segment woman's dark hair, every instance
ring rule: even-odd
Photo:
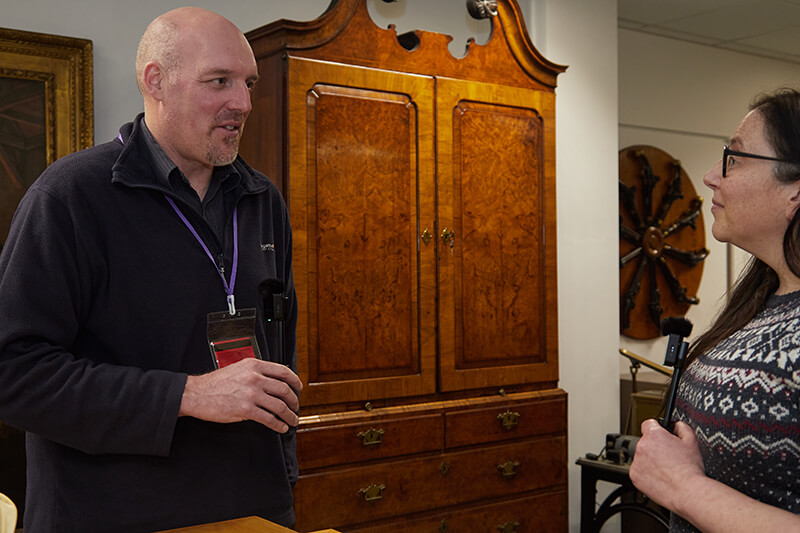
[[[746,325],[763,306],[767,298],[778,288],[779,280],[774,270],[761,260],[753,257],[738,280],[727,304],[718,316],[711,327],[693,343],[688,358],[689,362]],[[775,178],[782,182],[793,182],[800,179],[800,91],[786,87],[773,93],[758,95],[749,108],[760,112],[764,120],[765,134],[777,157],[793,163],[776,163],[773,172]],[[800,277],[800,208],[795,213],[784,235],[783,244],[783,253],[788,266],[794,275]]]

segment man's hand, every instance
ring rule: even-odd
[[[248,358],[210,373],[188,377],[180,406],[179,416],[188,416],[209,421],[223,423],[252,420],[262,424],[280,433],[285,433],[290,427],[298,424],[299,399],[297,395],[303,387],[302,382],[288,367],[277,363]]]

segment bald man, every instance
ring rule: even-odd
[[[292,278],[291,231],[285,204],[275,186],[236,155],[251,104],[250,92],[259,77],[253,53],[245,37],[230,21],[208,10],[181,7],[156,18],[143,33],[136,60],[137,82],[143,98],[145,112],[123,126],[115,140],[66,157],[51,165],[31,187],[18,208],[0,263],[0,420],[27,431],[28,481],[24,526],[26,532],[152,531],[257,515],[287,526],[294,522],[292,488],[297,476],[294,433],[302,384],[296,374],[295,333],[297,302]],[[279,350],[275,326],[265,321],[259,287],[267,279],[286,301],[283,350]]]

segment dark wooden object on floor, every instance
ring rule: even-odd
[[[555,162],[555,88],[557,75],[566,68],[544,59],[531,44],[517,2],[500,0],[490,40],[481,46],[471,43],[464,58],[453,58],[448,49],[449,36],[422,31],[398,36],[393,28],[381,29],[370,19],[365,0],[340,0],[318,19],[308,22],[279,21],[248,33],[261,73],[241,150],[245,160],[274,179],[287,200],[294,234],[294,277],[299,297],[298,344],[299,371],[305,384],[298,441],[301,478],[295,491],[298,531],[333,527],[342,531],[419,531],[428,529],[474,531],[567,531],[566,394],[558,388]]]

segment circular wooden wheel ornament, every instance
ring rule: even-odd
[[[658,148],[644,145],[634,145],[619,151],[620,241],[620,330],[623,335],[638,339],[650,339],[661,336],[660,326],[662,318],[684,316],[691,305],[699,303],[696,295],[701,280],[704,260],[708,254],[705,244],[705,231],[702,210],[703,199],[697,195],[689,177],[676,159]]]

